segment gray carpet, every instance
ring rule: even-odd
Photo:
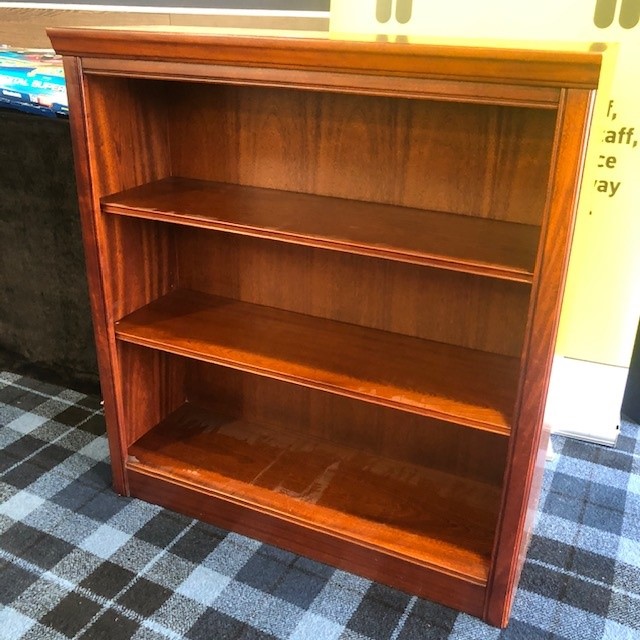
[[[98,398],[13,373],[0,372],[0,639],[122,639],[155,640],[188,638],[195,640],[446,640],[639,640],[640,632],[640,450],[638,425],[625,422],[615,450],[557,437],[554,442],[558,457],[547,467],[537,523],[508,629],[500,631],[466,615],[255,541],[135,500],[118,497],[111,490],[104,424]]]

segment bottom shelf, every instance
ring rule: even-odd
[[[208,495],[219,497],[256,512],[261,512],[314,531],[323,533],[479,584],[486,584],[492,546],[500,502],[501,488],[417,465],[375,455],[316,438],[309,438],[282,428],[268,427],[240,419],[225,417],[187,402],[130,447],[127,468]]]

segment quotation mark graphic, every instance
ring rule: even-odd
[[[405,24],[411,20],[413,0],[376,0],[376,17],[379,23],[387,23],[391,18],[395,3],[395,18],[398,23]],[[596,0],[594,16],[594,24],[599,28],[606,28],[612,25],[615,18],[619,0]],[[637,26],[640,21],[640,0],[620,0],[620,9],[618,20],[621,27],[625,29],[631,29]]]
[[[618,0],[597,0],[594,15],[594,22],[597,27],[602,28],[607,28],[613,23],[618,3]],[[620,26],[625,29],[631,29],[635,27],[640,20],[640,0],[621,0],[619,19]]]
[[[395,18],[398,23],[405,24],[411,20],[413,0],[396,0],[395,5]],[[379,23],[385,23],[391,19],[393,0],[377,0],[376,9],[376,17]]]

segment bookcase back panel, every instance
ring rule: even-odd
[[[187,399],[220,415],[240,417],[248,421],[283,429],[290,433],[309,438],[310,444],[316,438],[345,447],[351,447],[400,462],[413,464],[467,477],[478,482],[501,486],[506,458],[508,439],[504,436],[465,428],[444,422],[377,406],[303,387],[195,361],[188,361],[186,367],[185,394]],[[178,368],[181,358],[175,358]]]
[[[170,137],[174,175],[381,202],[535,224],[539,224],[545,201],[556,111],[416,100],[251,87],[167,84],[166,91],[170,98]]]
[[[297,312],[477,349],[520,357],[530,293],[529,285],[379,259],[217,232],[203,232],[197,229],[175,228],[179,287]],[[359,285],[354,288],[348,285],[355,282]]]
[[[278,89],[166,82],[89,75],[84,83],[92,117],[88,128],[94,148],[101,150],[93,165],[98,194],[103,195],[172,175],[366,200],[539,225],[545,201],[556,114],[554,110],[454,103]]]

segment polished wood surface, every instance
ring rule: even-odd
[[[336,73],[374,73],[391,77],[399,76],[422,75],[478,81],[488,81],[535,86],[567,86],[591,88],[598,82],[601,52],[578,47],[574,50],[549,51],[544,49],[471,47],[381,41],[374,36],[365,37],[361,41],[334,39],[325,34],[316,38],[294,37],[286,38],[216,34],[203,28],[172,30],[159,27],[141,30],[51,28],[47,30],[55,49],[64,55],[107,56],[114,58],[131,58],[224,64],[232,63],[244,66],[276,67]]]
[[[499,486],[503,480],[509,438],[505,436],[378,405],[270,378],[186,358],[168,356],[174,360],[175,371],[185,372],[182,389],[186,400],[217,414],[232,415],[252,423],[272,426],[279,430],[285,429],[297,437],[310,437],[379,456],[391,458],[461,476],[477,482]],[[134,350],[157,352],[152,349],[122,343]],[[150,422],[146,425],[151,429],[157,422]]]
[[[539,225],[545,205],[545,187],[549,174],[555,124],[555,110],[482,105],[249,86],[224,86],[195,83],[166,83],[166,104],[170,110],[169,139],[175,176],[358,200]],[[128,152],[144,155],[144,147],[136,145]],[[98,84],[107,78],[92,78],[92,84]]]
[[[122,165],[106,166],[109,183],[100,194],[107,195],[146,183],[138,173],[146,165],[171,162],[159,178],[182,177],[364,201],[539,225],[545,205],[545,185],[548,179],[555,124],[555,111],[546,109],[506,108],[502,106],[444,103],[432,101],[257,87],[240,87],[187,83],[142,81],[106,76],[87,76],[87,90],[93,113],[100,114],[93,127],[93,145],[104,150],[104,162],[121,157]]]
[[[128,443],[120,429],[122,422],[119,414],[117,365],[113,353],[115,341],[105,299],[109,284],[102,276],[102,267],[103,263],[98,241],[100,222],[94,215],[96,200],[90,164],[93,153],[87,142],[89,127],[84,113],[79,109],[70,118],[77,188],[90,299],[101,388],[104,399],[104,410],[108,439],[114,490],[123,494],[127,492],[127,480],[124,468],[124,457]],[[67,94],[71,103],[81,104],[83,99],[82,72],[79,60],[75,58],[65,58],[63,62]]]
[[[565,92],[556,131],[557,147],[554,171],[555,180],[550,186],[550,194],[537,270],[539,274],[534,292],[535,313],[530,315],[522,382],[507,474],[501,525],[494,552],[496,557],[487,598],[485,615],[494,625],[503,626],[507,624],[512,599],[523,564],[537,504],[549,434],[543,425],[544,410],[556,337],[580,183],[584,163],[589,121],[594,99],[592,92],[572,90]]]
[[[97,197],[163,178],[170,174],[172,161],[169,151],[169,138],[166,125],[168,114],[164,99],[163,87],[158,83],[150,82],[140,83],[130,79],[102,78],[99,83],[85,81],[83,85],[84,99],[89,107],[91,115],[87,129],[93,186]]]
[[[119,342],[117,346],[118,361],[126,375],[127,385],[122,385],[120,397],[124,429],[122,436],[127,446],[141,437],[184,403],[187,399],[187,389],[184,384],[187,364],[184,360],[174,358],[165,352],[149,349],[142,349],[129,343]]]
[[[158,469],[128,464],[128,475],[132,494],[142,499],[234,531],[321,561],[368,578],[467,612],[478,617],[482,615],[481,601],[485,590],[484,585],[465,576],[447,573],[440,569],[417,563],[411,559],[363,545],[356,539],[349,539],[328,531],[318,531],[311,523],[283,518],[269,511],[255,508],[251,505],[221,493],[210,491],[203,487],[168,477]]]
[[[391,84],[385,78],[366,73],[350,74],[340,74],[318,71],[311,72],[301,69],[282,69],[275,67],[251,67],[231,65],[220,65],[212,66],[205,63],[192,63],[135,59],[117,59],[96,57],[84,59],[85,72],[89,75],[153,78],[164,80],[186,80],[207,84],[249,85],[267,87],[284,87],[322,91],[348,92],[354,94],[426,99],[451,103],[458,102],[549,109],[557,109],[560,93],[560,88],[506,84],[496,84],[491,82],[475,83],[435,77],[403,76],[395,77]]]
[[[532,280],[539,231],[539,227],[462,216],[284,191],[178,178],[169,178],[106,197],[102,201],[102,211],[203,228],[213,229],[356,253],[527,282]],[[484,243],[478,243],[477,238],[482,236]]]
[[[518,360],[507,357],[414,338],[237,301],[186,290],[178,290],[153,302],[116,323],[116,335],[121,340],[296,383],[372,402],[499,433],[508,433],[517,384]]]
[[[531,527],[547,440],[542,419],[590,112],[601,56],[595,48],[554,51],[438,46],[413,43],[219,35],[188,30],[51,30],[54,44],[66,57],[80,201],[115,489],[218,524],[476,615],[497,626],[506,626]]]
[[[416,265],[238,235],[166,225],[174,230],[177,260],[176,286],[252,303],[449,344],[516,357],[521,355],[531,291],[531,285],[440,269],[431,269]],[[161,224],[117,216],[108,217],[142,225]],[[347,282],[358,282],[357,290],[343,285]],[[126,276],[121,287],[127,290]]]
[[[287,429],[276,429],[217,415],[187,403],[130,447],[127,465],[133,468],[144,467],[160,470],[162,474],[253,505],[262,510],[278,513],[281,517],[303,521],[316,529],[334,533],[443,570],[459,574],[477,582],[485,582],[500,496],[500,487],[473,482],[450,474],[336,445],[331,442],[293,434]]]

